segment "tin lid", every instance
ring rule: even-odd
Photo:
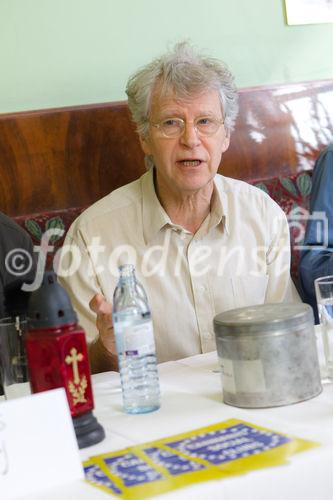
[[[254,333],[263,334],[279,330],[287,330],[307,324],[313,325],[313,314],[312,309],[309,305],[302,303],[280,303],[276,304],[267,304],[244,307],[226,311],[215,316],[214,321],[214,330],[216,335],[221,336],[225,336],[237,334],[249,335]]]

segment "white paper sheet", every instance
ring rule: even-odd
[[[10,500],[36,492],[54,487],[83,478],[83,472],[74,430],[64,389],[54,390],[0,403],[0,500]]]

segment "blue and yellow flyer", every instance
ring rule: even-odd
[[[318,446],[318,443],[292,437],[236,419],[231,419],[226,421],[189,432],[117,451],[92,457],[84,463],[85,477],[89,483],[120,498],[140,500],[199,482],[224,478],[246,473],[254,470],[286,463],[293,454]]]

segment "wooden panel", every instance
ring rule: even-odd
[[[10,215],[17,215],[90,204],[114,189],[137,178],[144,172],[143,157],[137,137],[130,119],[126,103],[120,102],[0,115],[0,209]],[[321,149],[333,140],[333,80],[319,82],[240,89],[240,112],[229,150],[225,154],[220,167],[220,173],[245,180],[283,175],[312,168],[315,159]]]
[[[145,171],[141,149],[125,103],[110,103],[103,105],[98,105],[60,109],[0,116],[0,190],[1,210],[10,215],[32,213],[46,210],[86,205],[92,203],[114,189],[136,178]]]
[[[226,175],[246,180],[257,178],[268,178],[273,176],[290,174],[313,168],[314,162],[320,150],[328,144],[333,142],[333,80],[329,80],[269,87],[261,87],[241,89],[239,93],[240,111],[229,149],[225,154],[220,171]]]

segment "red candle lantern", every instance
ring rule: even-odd
[[[105,436],[104,430],[92,413],[94,406],[89,361],[84,329],[77,325],[77,318],[68,295],[57,281],[54,273],[48,272],[44,275],[41,287],[31,294],[28,310],[28,331],[26,337],[26,351],[27,355],[31,388],[32,392],[40,392],[61,387],[65,389],[79,446],[81,448],[100,442]]]

